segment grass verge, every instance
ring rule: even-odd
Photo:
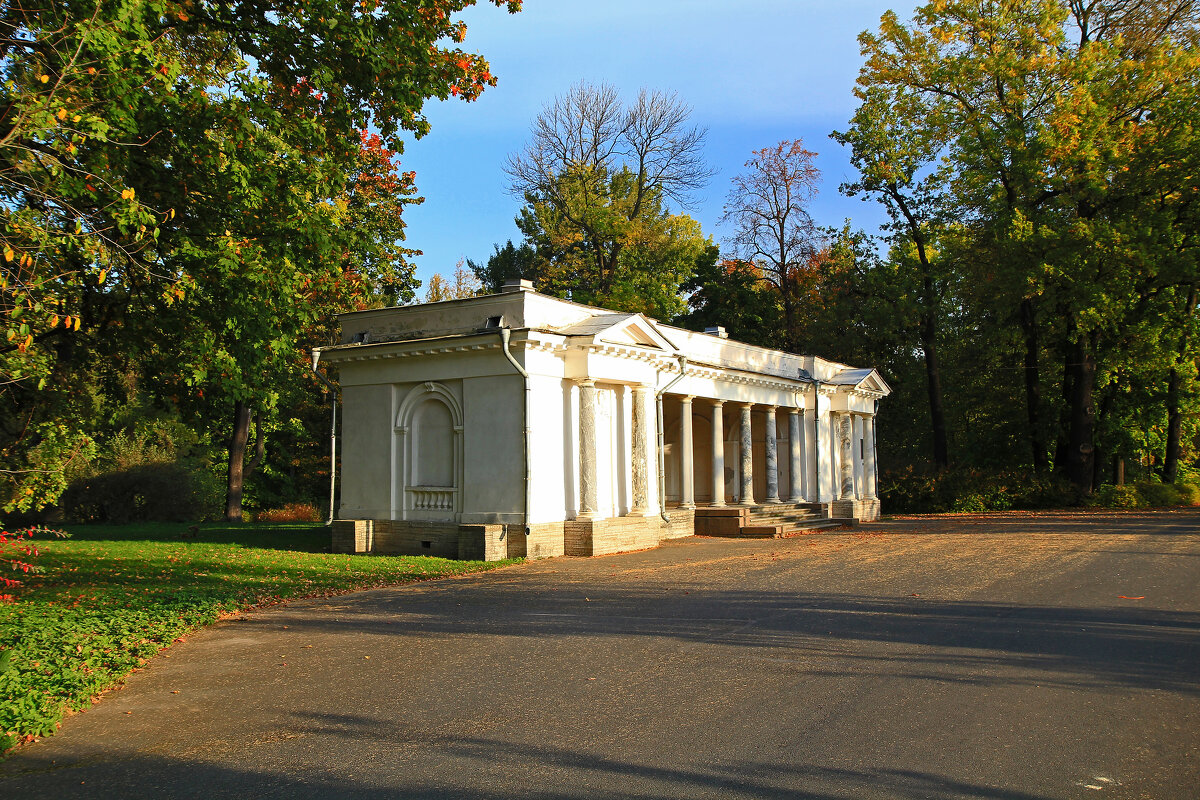
[[[72,538],[61,540],[39,537],[37,566],[45,572],[23,576],[16,603],[0,604],[0,755],[23,741],[53,733],[67,712],[89,706],[96,695],[121,683],[126,676],[179,637],[216,621],[224,613],[300,597],[327,594],[486,570],[513,562],[456,561],[427,557],[333,555],[322,551],[329,548],[329,529],[311,524],[229,525],[214,523],[191,529],[179,524],[137,524],[114,526],[66,526]]]

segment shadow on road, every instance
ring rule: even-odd
[[[984,602],[950,602],[914,597],[895,598],[692,589],[685,591],[627,585],[609,590],[589,585],[586,599],[566,587],[533,599],[516,587],[474,585],[468,606],[457,606],[440,591],[427,598],[383,594],[373,601],[336,607],[336,614],[308,614],[288,623],[306,632],[392,636],[426,636],[440,634],[489,634],[551,639],[570,637],[672,640],[745,649],[782,648],[811,664],[809,673],[823,674],[834,657],[840,669],[850,669],[845,661],[878,662],[890,675],[987,685],[1032,683],[1076,687],[1120,686],[1199,693],[1200,684],[1200,614],[1131,608],[1088,609]],[[861,646],[864,641],[898,646],[881,649]],[[489,606],[491,614],[478,614],[477,605]],[[458,593],[447,583],[445,592]]]

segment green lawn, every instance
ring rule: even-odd
[[[223,613],[292,598],[345,591],[485,570],[513,562],[453,561],[427,557],[358,556],[328,554],[329,528],[310,524],[243,525],[203,524],[192,534],[184,524],[156,524],[66,526],[73,538],[58,540],[39,535],[37,565],[46,571],[36,575],[17,574],[26,583],[17,589],[17,603],[0,605],[0,754],[27,737],[50,735],[68,710],[87,707],[95,695],[120,683],[130,672],[179,637],[217,620]]]

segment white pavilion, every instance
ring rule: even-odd
[[[343,397],[340,502],[334,528],[334,551],[418,554],[493,559],[521,556],[595,555],[656,546],[663,539],[692,535],[778,536],[833,523],[878,518],[875,410],[890,390],[877,371],[730,341],[718,327],[703,334],[665,325],[640,314],[619,313],[538,294],[527,281],[514,281],[492,296],[340,314],[341,344],[318,349],[315,356],[338,372]]]

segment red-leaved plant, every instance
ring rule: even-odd
[[[68,534],[62,531],[54,530],[40,526],[11,531],[0,529],[0,570],[8,569],[25,573],[36,573],[42,570],[31,562],[41,553],[31,540],[37,534],[49,534],[59,538],[68,538]],[[0,591],[14,589],[23,582],[0,574]],[[0,603],[8,603],[15,602],[15,596],[9,592],[0,593]]]

